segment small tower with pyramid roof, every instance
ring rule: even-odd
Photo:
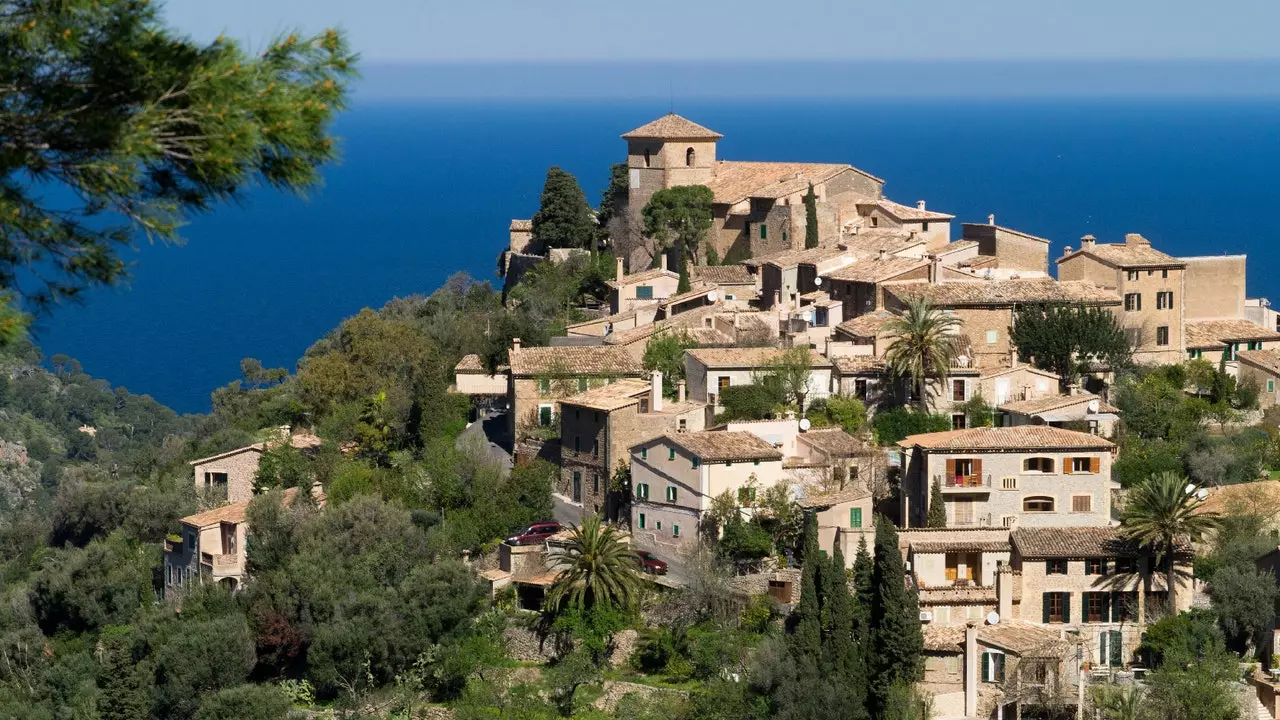
[[[716,159],[716,142],[722,135],[674,113],[670,113],[622,135],[628,144],[629,190],[628,205],[638,211],[657,190],[682,185],[708,184],[713,177]]]

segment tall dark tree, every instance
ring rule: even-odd
[[[861,668],[853,638],[854,616],[854,600],[850,595],[844,558],[837,535],[824,591],[827,625],[825,629],[824,646],[825,665],[847,681],[862,680]]]
[[[606,229],[609,224],[625,201],[629,188],[629,169],[626,162],[611,165],[610,181],[608,186],[602,194],[596,219],[602,229]]]
[[[813,185],[809,183],[808,191],[804,198],[805,214],[806,218],[805,237],[805,242],[804,246],[806,249],[819,247],[819,234],[817,208],[817,200]]]
[[[854,584],[853,607],[854,638],[865,667],[870,646],[871,624],[871,609],[874,603],[874,588],[873,584],[874,564],[867,545],[865,534],[859,538],[859,544],[853,567]]]
[[[594,249],[597,233],[597,224],[583,192],[574,176],[556,166],[552,166],[547,173],[540,201],[539,209],[532,218],[532,239],[535,246],[546,248],[573,248]]]
[[[872,584],[874,588],[871,616],[871,647],[869,661],[869,697],[871,712],[874,717],[880,717],[890,697],[894,683],[899,681],[914,682],[920,678],[922,669],[923,636],[919,619],[918,595],[907,583],[905,568],[898,546],[898,535],[892,522],[882,516],[877,516]]]
[[[822,611],[821,588],[822,576],[826,570],[825,560],[819,552],[816,517],[811,514],[806,516],[802,545],[802,559],[801,596],[791,619],[793,629],[791,647],[798,660],[817,663],[822,655]]]
[[[1016,310],[1010,337],[1021,360],[1055,373],[1071,382],[1096,363],[1116,370],[1127,366],[1131,363],[1132,344],[1112,313],[1099,307],[1061,304],[1038,305],[1021,306]]]
[[[946,528],[946,514],[945,503],[941,488],[941,482],[935,478],[931,486],[928,511],[926,521],[926,526],[930,528]]]
[[[151,717],[149,679],[135,661],[132,650],[133,640],[124,628],[114,627],[105,631],[99,641],[97,651],[98,661],[97,684],[99,690],[98,713],[101,720],[147,720]]]
[[[281,35],[257,53],[222,35],[207,45],[163,25],[159,3],[122,0],[65,3],[48,0],[7,0],[0,11],[0,83],[5,101],[0,126],[0,286],[38,305],[78,294],[90,287],[118,282],[128,270],[121,255],[140,235],[150,240],[175,241],[184,220],[223,201],[241,199],[252,184],[302,191],[318,183],[321,167],[335,158],[338,151],[328,129],[336,113],[345,107],[355,59],[341,33],[332,29],[313,36]],[[70,191],[48,194],[50,186]]]
[[[675,248],[679,254],[677,262],[691,261],[696,265],[700,248],[712,223],[712,206],[714,198],[711,189],[701,185],[669,187],[655,192],[642,211],[644,234],[656,241],[658,251]]]

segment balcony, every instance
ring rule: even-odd
[[[940,476],[934,475],[934,481],[942,486],[943,491],[966,491],[990,489],[993,481],[991,474],[972,474],[968,475]]]
[[[238,554],[216,554],[212,556],[211,563],[213,577],[238,576],[241,572],[240,558]]]
[[[958,528],[962,527],[966,528],[977,527],[992,527],[992,516],[989,512],[985,514],[957,515],[954,519],[950,521],[949,525]]]

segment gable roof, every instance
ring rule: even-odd
[[[1274,375],[1280,376],[1280,350],[1274,349],[1262,349],[1264,350],[1241,351],[1237,353],[1237,358],[1241,361],[1254,365]]]
[[[1022,371],[1040,375],[1048,379],[1061,380],[1057,374],[1026,364],[1018,364],[1020,365],[999,367],[985,368],[980,377],[983,379],[991,378],[1010,373]]]
[[[863,256],[877,254],[881,249],[891,254],[928,244],[926,237],[913,231],[902,228],[870,228],[862,227],[856,229],[855,234],[843,236],[842,243],[848,248]]]
[[[877,208],[901,221],[928,221],[933,220],[944,221],[953,219],[954,215],[932,211],[914,206],[905,205],[882,197],[878,202],[871,206]]]
[[[815,247],[815,248],[788,250],[763,258],[763,264],[784,268],[794,267],[800,264],[814,264],[837,258],[849,252],[842,247]]]
[[[1102,305],[1120,305],[1120,298],[1114,291],[1102,288],[1088,281],[1058,281],[1047,278],[1030,279],[988,280],[969,282],[951,282],[939,284],[915,284],[889,288],[888,292],[898,298],[904,300],[922,296],[928,297],[933,305],[941,307],[954,307],[1052,303],[1080,303]]]
[[[524,347],[508,351],[512,375],[518,377],[531,377],[539,374],[562,372],[572,375],[602,375],[639,376],[644,374],[643,365],[624,348],[616,346],[595,346],[591,347]]]
[[[561,400],[561,405],[565,404],[605,411],[612,411],[633,404],[638,404],[640,398],[653,390],[650,382],[636,379],[622,379],[617,381],[570,396]]]
[[[709,266],[705,265],[693,265],[688,268],[691,281],[699,281],[723,285],[755,285],[755,279],[746,266],[738,264]]]
[[[875,337],[894,316],[882,310],[877,312],[864,314],[838,324],[835,328],[836,331],[855,337]]]
[[[230,504],[181,518],[179,522],[198,528],[202,528],[223,523],[244,523],[247,517],[247,509],[251,501],[245,501],[238,503]],[[286,507],[291,506],[297,498],[298,488],[286,488],[282,493],[282,504]],[[323,497],[318,497],[317,500],[323,501]]]
[[[755,434],[744,431],[700,431],[696,432],[668,434],[664,436],[666,441],[683,449],[705,462],[744,460],[780,460],[784,455],[771,444]]]
[[[984,427],[911,435],[898,442],[898,446],[905,448],[919,447],[923,449],[939,451],[1012,451],[1047,449],[1072,449],[1111,450],[1116,446],[1106,439],[1090,434],[1048,426],[1025,425],[1013,427]]]
[[[1073,641],[1063,639],[1057,630],[1025,622],[1002,618],[1000,623],[993,625],[983,625],[978,628],[977,639],[980,644],[997,648],[1021,657],[1048,658],[1060,658],[1069,652]],[[956,654],[962,653],[965,639],[965,627],[958,625],[930,625],[923,625],[924,637],[924,648],[929,651]]]
[[[670,270],[659,268],[652,268],[637,273],[624,275],[621,281],[614,279],[606,280],[606,285],[615,289],[644,282],[648,282],[663,277],[674,279],[679,279],[678,273]]]
[[[686,354],[692,357],[707,368],[740,368],[744,369],[764,366],[775,360],[786,351],[772,347],[752,347],[750,348],[700,348],[687,350]],[[831,367],[831,362],[819,353],[810,352],[810,367]]]
[[[842,489],[825,492],[818,491],[808,492],[805,487],[801,485],[801,494],[795,499],[798,506],[805,508],[821,508],[830,507],[848,502],[854,502],[871,496],[871,492],[866,486],[859,482],[855,482]]]
[[[966,231],[971,229],[990,228],[1047,244],[1052,242],[1048,239],[1037,236],[1018,230],[1008,227],[987,223],[962,223],[962,238],[970,237]]]
[[[733,204],[749,198],[776,199],[807,191],[809,184],[820,184],[845,171],[853,171],[883,184],[882,180],[847,164],[819,163],[734,161],[718,161],[715,166],[713,179],[705,184],[712,190],[716,204]]]
[[[1280,334],[1250,321],[1242,319],[1227,319],[1223,320],[1211,320],[1187,321],[1185,327],[1186,347],[1190,349],[1217,349],[1224,348],[1228,342],[1260,341],[1280,341]]]
[[[1186,262],[1154,249],[1147,240],[1140,235],[1132,233],[1126,236],[1126,243],[1096,244],[1091,248],[1083,248],[1056,260],[1059,264],[1081,255],[1088,255],[1104,263],[1117,268],[1185,268]]]
[[[478,354],[467,354],[455,366],[455,372],[466,373],[488,373],[482,360]]]
[[[1027,400],[1007,402],[999,406],[999,410],[1016,413],[1030,415],[1094,401],[1099,403],[1099,413],[1112,413],[1119,412],[1119,409],[1105,402],[1100,396],[1093,394],[1080,394],[1078,395],[1048,396]]]
[[[814,429],[801,433],[797,436],[799,440],[829,455],[839,457],[852,457],[866,450],[866,445],[859,439],[851,435],[843,429],[838,428],[828,428]]]
[[[722,135],[672,112],[621,135],[624,139],[721,139]]]
[[[270,445],[274,446],[279,440],[272,439],[267,441],[257,443],[223,452],[215,455],[189,461],[189,465],[198,465],[218,460],[251,451],[261,453]],[[301,450],[305,450],[317,447],[323,443],[320,437],[308,432],[299,432],[289,434],[289,444],[293,447]]]
[[[929,262],[925,260],[890,256],[884,259],[877,258],[861,260],[821,274],[831,280],[871,283],[882,282],[928,266]]]
[[[883,359],[865,355],[859,356],[853,355],[831,357],[832,364],[839,375],[882,374],[888,372],[887,366]]]
[[[512,219],[509,228],[510,231],[532,231],[532,219]]]
[[[1011,534],[1012,543],[1024,557],[1034,558],[1132,557],[1137,555],[1137,546],[1125,537],[1119,527],[1063,527],[1059,528],[1022,528],[1014,530]]]
[[[724,310],[720,304],[714,303],[695,307],[666,319],[659,320],[633,328],[611,333],[604,338],[605,345],[620,346],[629,345],[659,333],[670,330],[683,332],[700,343],[709,338],[705,333],[707,329],[703,323],[708,316],[712,316]]]

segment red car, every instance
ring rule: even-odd
[[[651,553],[647,551],[636,551],[635,555],[641,568],[645,572],[660,575],[667,575],[668,567],[666,562],[661,560]]]
[[[534,523],[519,533],[507,539],[507,542],[513,545],[533,545],[544,541],[548,538],[561,530],[561,526],[557,521]]]

